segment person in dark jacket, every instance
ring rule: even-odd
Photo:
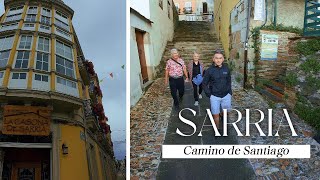
[[[232,94],[231,85],[231,76],[230,71],[227,65],[223,64],[224,58],[222,51],[218,50],[216,50],[214,54],[213,61],[213,65],[206,70],[203,81],[203,86],[206,96],[210,97],[211,111],[213,115],[214,120],[218,128],[220,129],[219,122],[219,116],[221,112],[220,109],[227,109],[229,112],[231,109],[231,98]]]

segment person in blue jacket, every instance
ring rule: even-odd
[[[221,133],[219,123],[219,119],[220,119],[219,115],[223,115],[221,109],[227,109],[227,111],[231,111],[231,98],[232,94],[231,85],[231,74],[229,69],[227,65],[223,63],[224,59],[224,58],[223,54],[221,50],[216,50],[214,53],[213,60],[213,64],[206,70],[203,81],[203,86],[205,94],[210,98],[211,112],[213,116],[215,123],[216,124],[218,128],[220,133]]]

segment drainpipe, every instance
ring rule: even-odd
[[[274,27],[276,27],[277,23],[277,0],[274,0]]]
[[[248,42],[251,37],[253,34],[249,36],[249,32],[250,18],[252,4],[251,2],[253,1],[249,0],[248,1],[248,5],[247,22],[246,39],[245,43],[244,60],[244,75],[243,88],[246,89],[247,77],[247,72],[248,56],[247,58],[248,50]],[[267,21],[267,17],[268,7],[267,0],[265,0],[265,12],[266,10],[265,20],[264,24],[259,27],[259,31],[262,27],[264,27]],[[257,72],[255,67],[255,76]],[[255,83],[256,85],[256,82]]]
[[[247,22],[246,37],[245,42],[244,46],[245,44],[244,57],[244,73],[243,88],[246,89],[247,77],[247,72],[248,56],[247,58],[248,54],[248,44],[249,36],[250,20],[251,8],[252,4],[251,0],[248,0],[248,4],[247,17]]]

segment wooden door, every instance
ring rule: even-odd
[[[14,180],[41,180],[41,163],[26,163],[23,162],[19,163],[14,163],[12,167],[11,179]]]
[[[207,4],[206,2],[203,2],[203,13],[208,13],[208,9]]]
[[[136,37],[136,39],[138,50],[140,62],[141,73],[142,73],[143,84],[147,82],[148,80],[148,74],[146,60],[144,48],[144,34],[146,33],[137,30],[135,31]]]

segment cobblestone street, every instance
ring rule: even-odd
[[[229,177],[229,179],[319,179],[320,173],[320,145],[312,137],[313,129],[289,111],[292,122],[299,137],[292,137],[290,129],[282,126],[279,132],[280,137],[263,137],[259,136],[257,129],[251,126],[250,133],[250,137],[238,137],[231,129],[230,136],[213,139],[213,130],[209,127],[203,130],[203,137],[198,137],[196,132],[194,136],[188,137],[182,137],[176,134],[175,129],[179,126],[180,130],[182,126],[177,116],[178,112],[172,110],[172,99],[168,88],[164,87],[164,79],[160,78],[155,81],[139,101],[136,106],[131,109],[130,132],[130,137],[131,179],[201,179],[205,178],[214,179],[220,179],[223,177]],[[292,144],[311,145],[311,159],[233,159],[229,160],[215,159],[189,160],[165,159],[161,159],[161,144],[261,144],[265,145],[270,144],[288,145]],[[233,108],[241,111],[244,118],[245,118],[245,109],[250,109],[252,113],[250,116],[252,121],[256,122],[260,119],[260,115],[252,112],[255,108],[264,111],[267,120],[267,109],[270,108],[267,101],[259,94],[253,90],[244,91],[233,77],[232,83],[233,89]],[[200,100],[200,106],[195,107],[192,92],[192,88],[190,84],[186,83],[186,91],[183,102],[183,108],[188,107],[197,111],[197,115],[194,122],[198,127],[201,127],[205,117],[205,109],[209,108],[209,101],[206,97]],[[273,111],[273,136],[278,129],[279,123],[283,116],[283,105],[276,103],[276,107],[272,107]],[[245,119],[238,123],[241,132],[245,132]],[[266,120],[261,125],[262,130],[266,131],[268,124]],[[228,120],[236,119],[235,113],[231,113]],[[185,117],[192,117],[186,113]],[[188,132],[187,127],[183,132]],[[193,129],[188,126],[190,132]],[[197,128],[197,133],[201,129]]]

